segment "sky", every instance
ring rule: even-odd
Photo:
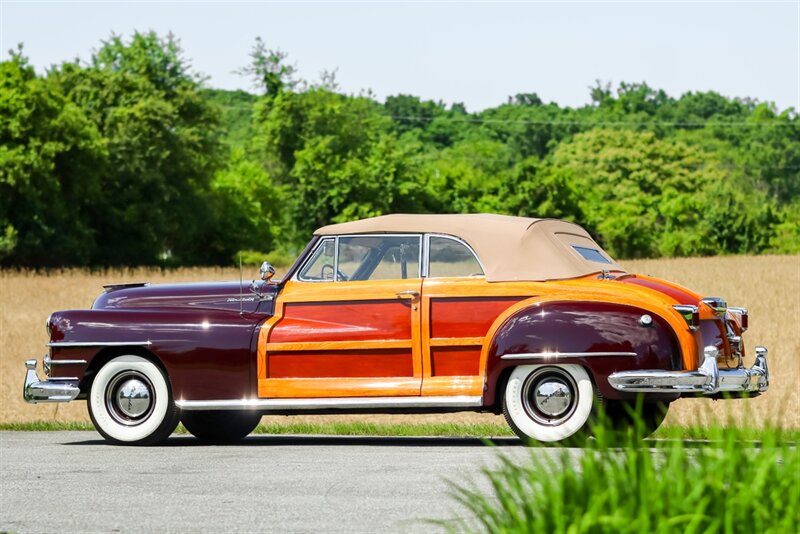
[[[268,47],[284,50],[305,80],[318,81],[321,71],[337,69],[337,82],[347,94],[371,90],[380,101],[392,94],[410,94],[447,103],[463,102],[471,112],[503,104],[511,94],[535,92],[545,101],[573,107],[589,103],[589,89],[598,79],[615,87],[621,82],[645,82],[676,97],[688,91],[715,91],[730,97],[748,97],[775,103],[779,110],[800,109],[800,0],[747,2],[737,1],[638,1],[394,2],[146,1],[74,1],[0,0],[0,49],[4,52],[21,42],[32,64],[42,73],[48,66],[76,58],[86,61],[112,32],[128,37],[134,30],[176,34],[194,69],[209,77],[207,84],[215,88],[252,90],[251,81],[232,72],[246,64],[256,36],[261,36]]]

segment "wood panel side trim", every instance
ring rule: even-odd
[[[463,337],[459,338],[430,338],[429,343],[431,347],[469,346],[482,346],[484,342],[485,337]]]
[[[378,301],[392,301],[405,300],[396,293],[405,290],[411,290],[420,291],[422,279],[406,279],[404,280],[381,280],[337,282],[307,282],[289,281],[283,286],[282,297],[286,302],[297,303],[312,303],[371,300]]]
[[[315,351],[338,350],[363,350],[386,349],[408,349],[412,348],[412,340],[375,340],[371,341],[330,341],[308,342],[294,342],[266,343],[266,351]]]
[[[443,376],[426,377],[423,382],[422,391],[422,396],[445,396],[458,395],[481,396],[483,392],[483,386],[484,380],[483,376]]]
[[[420,396],[420,378],[406,377],[381,377],[377,378],[308,378],[304,379],[292,378],[285,379],[281,378],[259,379],[258,386],[258,397],[263,398],[310,398],[345,397],[402,396]]]
[[[260,381],[268,376],[268,367],[267,348],[269,336],[274,326],[282,320],[284,313],[284,303],[279,300],[276,303],[274,315],[265,322],[260,329],[258,339],[256,379]]]

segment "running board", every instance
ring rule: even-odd
[[[480,407],[482,403],[482,396],[429,396],[427,397],[349,397],[345,398],[253,399],[209,400],[175,400],[176,406],[182,410],[192,411],[213,410],[235,410],[248,409],[270,411],[321,410],[382,409],[396,409],[411,408],[416,409],[439,408],[459,408]]]

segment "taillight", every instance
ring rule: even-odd
[[[727,309],[732,315],[736,316],[742,332],[745,332],[748,328],[748,322],[749,324],[748,315],[748,309],[741,307],[731,307]]]
[[[727,309],[727,304],[725,300],[720,297],[707,297],[702,299],[702,302],[707,305],[720,317],[724,317],[725,313]]]
[[[674,305],[673,308],[680,313],[686,322],[690,330],[694,331],[698,329],[700,325],[699,307],[692,305]]]

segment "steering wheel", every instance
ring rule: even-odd
[[[333,277],[335,268],[333,264],[327,263],[322,265],[320,272],[321,279],[326,280],[333,280],[334,276]],[[347,281],[348,277],[340,270],[335,272],[337,272],[339,279],[343,281]],[[326,276],[325,270],[330,268],[330,274]]]

